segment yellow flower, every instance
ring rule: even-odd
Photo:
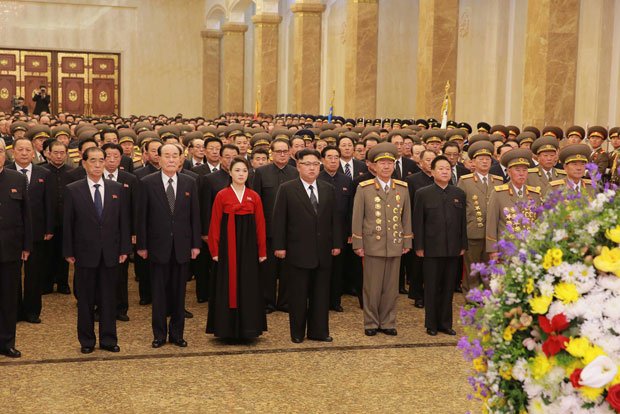
[[[616,228],[606,230],[605,234],[608,239],[616,243],[620,243],[620,225],[619,225],[615,227]]]
[[[555,287],[554,294],[557,299],[561,300],[564,304],[568,304],[574,302],[579,298],[579,294],[575,285],[571,283],[565,283],[561,282],[563,283],[558,283]]]
[[[602,248],[600,255],[594,258],[593,263],[596,268],[601,271],[609,273],[613,273],[620,278],[620,248],[616,248],[610,249],[606,246]]]
[[[534,282],[532,278],[529,278],[527,281],[525,288],[525,292],[528,294],[530,294],[533,292],[534,288]]]
[[[593,388],[585,386],[579,388],[579,390],[585,398],[586,398],[592,401],[596,400],[602,393],[604,389],[605,388]]]
[[[550,250],[551,255],[554,260],[560,260],[560,263],[563,255],[563,254],[562,250],[558,248],[555,248]]]
[[[480,358],[477,358],[472,361],[473,365],[475,371],[480,372],[486,372],[487,368],[487,365],[485,361],[482,357],[478,357]]]
[[[513,334],[515,331],[515,329],[513,327],[509,326],[507,326],[504,331],[503,334],[503,339],[508,342],[512,341],[513,335]]]
[[[542,264],[543,269],[547,270],[551,268],[549,267],[552,267],[552,260],[545,257]]]
[[[562,262],[562,260],[560,259],[556,259],[554,258],[552,262],[553,266],[559,266]]]
[[[551,368],[551,364],[549,360],[543,353],[539,353],[532,359],[530,359],[531,371],[534,379],[539,379],[543,377]]]
[[[502,366],[499,371],[502,378],[503,378],[506,380],[510,380],[512,377],[512,366],[509,364]]]
[[[532,310],[532,313],[539,314],[546,314],[550,305],[552,301],[552,296],[538,296],[528,300]]]
[[[620,384],[620,369],[618,369],[618,372],[612,381],[608,385],[608,387],[610,387],[617,384]]]
[[[577,358],[583,358],[590,347],[590,343],[587,338],[581,337],[575,338],[571,337],[568,342],[566,346],[566,351],[571,355]]]
[[[585,365],[589,364],[591,362],[597,357],[601,355],[605,355],[605,354],[604,350],[600,347],[595,345],[591,345],[593,346],[588,347],[583,357],[583,361]]]

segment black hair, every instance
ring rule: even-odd
[[[507,144],[502,144],[502,145],[496,148],[496,154],[498,155],[500,154],[502,149],[505,148],[510,148],[512,151],[513,147],[511,145]]]
[[[267,158],[269,158],[269,152],[265,148],[261,148],[260,147],[253,149],[251,154],[251,158],[254,159],[254,156],[257,154],[261,154],[266,155]]]
[[[321,152],[321,157],[324,158],[325,158],[327,151],[332,150],[333,150],[337,151],[339,156],[341,156],[341,152],[339,148],[335,146],[326,146]]]
[[[235,157],[234,157],[230,164],[229,170],[232,170],[232,167],[237,163],[243,163],[249,171],[251,167],[250,168],[250,164],[245,157],[237,156]]]
[[[304,148],[296,153],[296,160],[302,160],[305,156],[309,156],[310,155],[314,156],[318,159],[321,159],[321,155],[317,150],[309,148]]]
[[[105,152],[101,148],[97,147],[90,147],[86,149],[82,155],[82,160],[84,161],[88,160],[89,155],[93,152],[98,151],[102,153],[105,160],[106,156]]]
[[[120,144],[110,143],[105,143],[101,148],[104,152],[108,149],[113,149],[118,150],[121,155],[123,154],[123,150]]]
[[[436,164],[440,161],[446,161],[451,167],[451,165],[447,157],[443,155],[438,155],[431,163],[431,170],[435,170],[435,168]]]
[[[232,144],[224,144],[220,149],[220,156],[222,156],[225,149],[228,149],[235,150],[239,156],[240,153],[240,151],[239,149],[236,145]]]
[[[223,144],[222,140],[220,138],[216,137],[209,137],[204,140],[204,144],[205,148],[210,142],[216,142],[220,144],[221,147]]]
[[[97,145],[97,141],[93,138],[86,138],[84,139],[79,141],[78,146],[78,150],[81,152],[84,145],[86,143],[90,142],[95,144],[96,147]]]

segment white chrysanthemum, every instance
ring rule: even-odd
[[[599,230],[600,226],[600,224],[596,221],[590,221],[585,227],[586,232],[592,236],[595,236]]]
[[[567,238],[569,236],[568,235],[565,229],[558,229],[553,232],[553,236],[552,240],[555,242],[558,242],[563,240]]]
[[[615,276],[606,275],[598,277],[598,285],[604,289],[612,292],[616,292],[620,295],[620,278]]]
[[[527,361],[523,358],[519,358],[515,363],[512,369],[512,376],[517,380],[522,382],[525,380],[527,372],[528,372],[528,365]]]
[[[603,309],[603,315],[611,319],[620,320],[620,296],[616,296],[608,299],[605,303]],[[620,326],[618,326],[618,327],[620,331]]]

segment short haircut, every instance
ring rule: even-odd
[[[149,150],[149,148],[152,143],[156,143],[163,144],[161,140],[157,138],[158,139],[152,139],[148,141],[144,144],[144,147],[147,153]]]
[[[460,148],[457,143],[452,141],[447,141],[449,142],[444,143],[443,148],[444,152],[447,148],[453,147],[456,148],[460,153]]]
[[[278,138],[277,138],[273,140],[270,145],[271,150],[273,151],[274,147],[275,144],[280,142],[286,144],[289,149],[290,147],[290,143],[288,139]]]
[[[259,148],[252,149],[251,158],[254,159],[255,155],[260,154],[262,154],[269,158],[269,151],[264,148]]]
[[[378,138],[374,136],[372,136],[364,138],[362,142],[363,142],[364,146],[366,146],[368,141],[373,141],[377,143],[379,143],[380,142]]]
[[[340,136],[337,140],[337,146],[339,146],[342,140],[346,139],[350,140],[353,145],[355,145],[357,141],[353,140],[351,137],[344,135],[345,136]]]
[[[220,156],[222,156],[224,151],[224,150],[228,149],[236,151],[236,152],[239,156],[240,152],[239,148],[236,145],[232,144],[224,144],[220,149]]]
[[[314,156],[318,159],[321,159],[321,155],[317,150],[309,148],[304,148],[296,153],[296,159],[301,161],[304,157],[309,156]]]
[[[104,152],[109,149],[113,149],[118,150],[121,155],[123,154],[123,150],[120,144],[110,143],[105,143],[101,148]]]
[[[400,133],[393,133],[392,135],[388,135],[387,139],[386,141],[391,143],[394,137],[399,136],[402,138],[403,138],[403,142],[404,140],[404,134]]]
[[[48,147],[51,152],[55,146],[61,146],[66,150],[67,150],[67,146],[63,143],[60,141],[56,139],[54,139],[49,143]]]
[[[121,138],[117,129],[111,127],[107,127],[102,129],[99,134],[101,140],[103,141],[104,135],[104,134],[108,133],[112,133],[115,134],[116,138],[119,139]]]
[[[204,146],[206,147],[209,143],[214,142],[216,142],[220,144],[221,147],[223,144],[222,140],[220,138],[216,137],[209,137],[204,140]]]
[[[33,142],[31,140],[24,136],[25,137],[15,138],[14,137],[13,144],[14,147],[16,143],[20,141],[26,141],[30,143],[33,147],[34,148]]]
[[[235,164],[239,163],[243,163],[249,171],[250,169],[250,164],[245,157],[237,156],[235,157],[234,157],[230,164],[229,170],[231,170]]]
[[[331,150],[333,151],[337,151],[338,155],[341,156],[341,152],[339,148],[335,146],[327,146],[321,150],[321,157],[324,158],[325,158],[327,152]]]
[[[505,148],[509,148],[511,150],[514,148],[510,145],[508,144],[504,144],[496,148],[496,153],[497,155],[501,154],[502,149]]]
[[[435,155],[437,154],[433,151],[426,149],[424,150],[420,153],[420,159],[423,159],[426,153],[431,153]]]
[[[88,160],[90,154],[97,151],[102,153],[105,160],[106,155],[102,148],[96,147],[89,147],[91,148],[87,148],[82,155],[82,160],[84,161]]]
[[[183,152],[179,145],[178,145],[174,143],[165,143],[157,149],[158,155],[161,156],[162,150],[163,148],[167,146],[171,146],[175,148],[178,152],[180,156],[181,156]]]
[[[451,165],[448,159],[448,158],[443,155],[438,155],[431,163],[431,170],[435,170],[436,164],[441,161],[445,161],[448,162],[449,165]]]
[[[78,142],[78,150],[81,151],[82,151],[83,146],[87,143],[90,142],[96,145],[97,147],[97,143],[95,139],[93,138],[86,138]]]
[[[292,145],[294,140],[301,140],[304,144],[305,146],[305,141],[301,136],[295,135],[292,137],[291,137],[289,141],[290,145]]]

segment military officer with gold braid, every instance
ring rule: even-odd
[[[544,198],[550,187],[549,182],[565,177],[566,174],[564,170],[553,167],[557,164],[559,157],[559,141],[553,135],[547,135],[535,140],[531,148],[533,153],[537,155],[538,166],[528,169],[527,185],[540,188],[541,194]]]
[[[566,178],[553,181],[550,184],[552,191],[564,187],[575,192],[587,194],[589,197],[593,197],[596,192],[595,188],[591,186],[591,180],[583,178],[586,172],[585,165],[590,161],[591,151],[588,145],[584,144],[574,144],[564,147],[560,152],[560,160],[564,165],[566,173]]]

